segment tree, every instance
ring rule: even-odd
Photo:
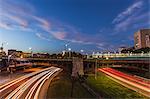
[[[125,49],[120,52],[123,53],[132,53],[130,52],[135,53],[149,53],[150,52],[150,48],[148,47],[139,49],[135,49],[134,47],[126,49]]]

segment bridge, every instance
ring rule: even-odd
[[[91,67],[95,67],[96,63],[99,67],[104,66],[108,66],[119,65],[126,66],[128,65],[132,67],[136,67],[141,69],[141,68],[148,71],[150,68],[149,69],[150,65],[150,58],[148,57],[144,57],[136,58],[138,57],[134,57],[130,58],[118,58],[102,59],[83,59],[84,66],[85,68],[89,66],[89,68]],[[49,59],[33,58],[28,58],[28,59],[36,64],[41,63],[46,63],[50,64],[52,63],[61,65],[64,64],[69,65],[67,64],[71,65],[73,60],[71,58],[69,59]]]
[[[87,71],[93,71],[94,73],[95,69],[95,68],[100,67],[98,68],[103,67],[109,67],[118,66],[131,67],[136,68],[142,70],[143,70],[150,73],[150,57],[113,57],[115,58],[112,57],[108,58],[93,58],[83,59],[83,65],[85,73]],[[15,58],[12,60],[27,60],[31,63],[33,64],[25,63],[20,63],[24,65],[17,64],[9,65],[8,69],[14,69],[20,66],[27,66],[25,67],[33,65],[36,66],[36,65],[41,66],[49,66],[53,65],[54,67],[54,65],[60,67],[64,69],[69,68],[70,72],[72,70],[72,66],[73,60],[72,58],[64,59],[59,59],[61,58],[57,59],[43,58]],[[7,60],[7,58],[4,59]]]
[[[25,76],[2,86],[2,88],[0,85],[0,96],[6,97],[7,98],[9,97],[14,98],[18,97],[22,98],[22,97],[26,99],[30,98],[34,98],[38,99],[43,98],[42,92],[43,87],[42,87],[46,80],[46,79],[50,78],[53,79],[53,74],[55,77],[55,73],[57,74],[61,69],[59,68],[61,68],[65,71],[73,72],[71,71],[73,70],[72,67],[74,66],[74,62],[77,62],[79,62],[77,60],[75,61],[74,60],[73,58],[63,59],[59,59],[41,58],[18,58],[20,59],[15,58],[12,60],[26,60],[30,62],[31,63],[22,62],[24,63],[18,64],[12,64],[7,67],[8,69],[9,67],[10,72],[13,72],[15,68],[16,69],[20,67],[27,68],[27,67],[38,66],[44,66],[48,67],[49,70],[45,70],[42,72],[38,73]],[[126,67],[130,67],[135,68],[146,71],[150,76],[150,62],[149,57],[123,57],[121,58],[103,58],[83,59],[79,60],[83,62],[83,66],[84,72],[95,72],[95,75],[98,70],[99,70],[114,77],[119,76],[116,72],[111,70],[109,72],[107,69],[108,67],[112,67],[114,66],[119,67],[117,66]],[[149,95],[149,88],[147,92],[147,89],[145,89],[137,88],[133,90],[140,90],[140,92],[147,96],[148,93]],[[143,88],[143,85],[144,84],[140,85]],[[20,91],[20,89],[23,89],[23,91]],[[116,75],[112,75],[112,74],[114,74]],[[121,81],[120,78],[119,81]],[[133,86],[134,85],[130,86],[133,87]],[[128,81],[127,79],[126,82]],[[41,86],[39,87],[36,86]]]

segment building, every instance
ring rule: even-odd
[[[50,55],[47,53],[34,53],[33,56],[35,58],[49,58]]]
[[[9,49],[8,51],[8,55],[11,55],[16,54],[16,50],[14,49]]]
[[[28,58],[32,57],[32,53],[28,52],[23,52],[21,56],[19,57],[24,58]]]
[[[20,58],[23,57],[21,58],[26,57],[31,57],[31,53],[21,52],[23,51],[18,51],[14,49],[9,49],[8,52],[8,57],[10,55],[16,58]]]
[[[5,51],[0,51],[0,58],[2,58],[3,56],[7,56],[6,55]]]
[[[14,49],[9,49],[8,52],[8,57],[10,55],[14,57],[21,57],[21,56],[23,52],[22,51],[18,51]]]
[[[137,49],[149,47],[150,49],[150,29],[142,29],[138,31],[134,34],[134,45],[135,49]]]
[[[23,53],[22,51],[16,51],[16,57],[21,57]]]

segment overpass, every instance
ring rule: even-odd
[[[109,58],[93,58],[83,59],[84,71],[95,71],[95,68],[98,67],[103,67],[120,66],[125,66],[125,67],[127,66],[136,68],[146,71],[150,73],[150,57],[113,57]],[[73,60],[72,58],[64,59],[59,59],[61,58],[57,59],[43,58],[23,58],[27,60],[28,60],[34,65],[46,66],[57,65],[57,66],[62,68],[64,69],[69,68],[69,70],[72,70],[72,66]],[[9,68],[15,68],[18,66],[16,65],[11,66],[13,67],[9,66]],[[7,59],[8,58],[4,59],[7,60]]]

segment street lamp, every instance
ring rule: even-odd
[[[69,57],[71,57],[71,48],[68,48],[69,53]]]
[[[81,49],[80,52],[83,53],[85,51]]]
[[[65,44],[65,50],[67,51],[68,44]]]
[[[31,46],[30,48],[29,46],[29,50],[32,50]]]
[[[32,56],[32,47],[29,47],[29,49],[31,52],[31,58]]]
[[[68,48],[68,51],[71,51],[71,48]]]
[[[82,58],[84,58],[84,52],[83,54],[84,50],[82,49],[80,50]]]
[[[3,48],[4,44],[8,45],[8,42],[2,42],[1,49],[0,47],[1,52],[3,52]]]
[[[2,42],[2,48],[4,44],[8,45],[8,42]]]
[[[80,49],[81,54],[85,54],[83,52],[85,51],[81,49],[81,51]]]

